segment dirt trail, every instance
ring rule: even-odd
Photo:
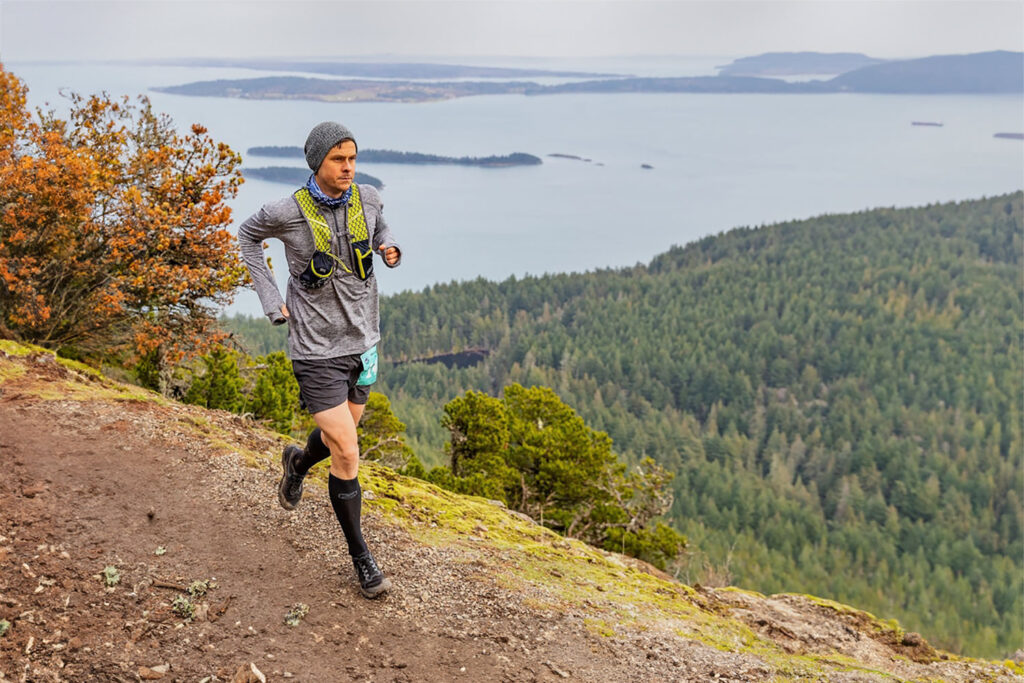
[[[29,680],[136,680],[140,668],[170,664],[167,680],[231,679],[238,667],[253,662],[267,677],[307,681],[364,680],[561,680],[561,667],[600,673],[584,634],[531,648],[529,633],[508,633],[518,622],[469,625],[454,631],[445,612],[430,617],[433,587],[418,582],[417,572],[431,572],[430,549],[418,548],[398,530],[368,516],[365,536],[396,583],[394,594],[372,603],[360,597],[326,498],[313,486],[299,509],[316,534],[326,536],[321,553],[312,548],[310,537],[292,534],[290,514],[275,509],[275,473],[248,468],[226,455],[210,460],[201,447],[150,435],[152,406],[129,404],[119,406],[61,403],[12,403],[0,409],[0,458],[7,475],[0,479],[0,547],[5,572],[0,587],[4,596],[3,613],[16,625],[0,650],[0,671],[15,680],[27,673]],[[183,585],[213,578],[215,583],[205,599],[213,615],[186,625],[168,606],[182,591],[155,585],[153,581]],[[294,628],[283,623],[287,611],[298,602],[310,606],[310,613]],[[108,565],[119,567],[120,583],[107,591],[97,576]],[[264,524],[241,501],[267,508],[273,525]],[[459,576],[441,590],[459,593]],[[536,631],[546,626],[544,615],[537,615]]]
[[[341,533],[321,486],[310,485],[298,510],[286,513],[275,502],[278,471],[270,458],[247,461],[242,453],[277,454],[284,442],[235,416],[172,403],[112,395],[106,382],[76,374],[44,356],[13,361],[0,351],[0,587],[0,618],[11,625],[0,637],[0,681],[256,681],[253,666],[269,681],[747,681],[788,680],[870,681],[910,679],[1022,681],[991,663],[941,661],[921,642],[883,644],[863,626],[837,616],[835,611],[800,598],[708,591],[693,595],[705,620],[735,619],[776,647],[775,654],[739,643],[734,651],[682,636],[679,623],[615,623],[612,635],[593,621],[612,589],[599,586],[581,603],[556,605],[520,580],[507,580],[517,556],[472,535],[437,548],[415,540],[398,520],[364,507],[364,535],[396,588],[382,599],[367,602],[359,594]],[[195,616],[186,620],[171,607],[197,581],[208,582],[207,594],[192,598]],[[811,660],[785,661],[787,654],[822,653],[836,666],[822,670]],[[300,602],[310,610],[295,626],[285,624],[285,615]],[[107,566],[117,567],[119,583],[106,588],[102,573]]]

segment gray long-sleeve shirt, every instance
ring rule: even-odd
[[[376,272],[364,281],[338,267],[328,282],[320,289],[306,289],[299,284],[298,277],[305,269],[315,250],[312,233],[294,198],[290,196],[267,204],[240,225],[237,233],[242,256],[266,315],[275,325],[284,322],[280,306],[285,302],[289,312],[289,356],[293,359],[313,360],[363,353],[379,341],[379,305]],[[383,218],[381,197],[373,186],[358,185],[372,248],[378,255],[380,246],[399,248]],[[332,251],[352,270],[354,261],[347,226],[347,213],[345,205],[334,208],[319,206],[332,231]],[[275,237],[284,243],[289,275],[285,301],[264,258],[263,241]]]

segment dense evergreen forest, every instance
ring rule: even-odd
[[[423,461],[440,464],[446,432],[440,425],[442,405],[471,389],[498,395],[510,383],[551,387],[594,428],[609,433],[619,456],[631,464],[648,455],[673,473],[674,502],[667,519],[690,539],[690,553],[676,571],[684,582],[724,583],[767,592],[807,592],[853,604],[921,632],[939,646],[977,656],[1005,656],[1022,646],[1024,605],[1022,474],[1022,193],[913,209],[883,209],[732,231],[672,249],[645,266],[588,273],[447,284],[385,298],[382,303],[385,365],[377,389],[389,395],[396,415],[408,424],[409,443]],[[283,348],[283,332],[260,320],[226,320],[257,354]],[[452,362],[465,350],[474,363]]]

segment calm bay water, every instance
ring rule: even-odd
[[[197,98],[149,93],[156,109],[168,113],[181,128],[198,121],[242,154],[246,167],[302,163],[246,156],[245,149],[257,145],[302,145],[308,130],[320,120],[338,119],[354,130],[361,146],[457,156],[527,152],[544,158],[543,166],[496,169],[363,163],[358,168],[384,180],[385,215],[403,248],[403,266],[394,270],[379,269],[382,292],[389,293],[454,280],[590,270],[646,262],[669,247],[732,228],[884,206],[907,206],[999,194],[1024,188],[1024,146],[1020,141],[992,138],[995,132],[1023,132],[1024,100],[1019,96],[766,95],[644,94],[621,95],[491,96],[421,104],[337,104]],[[218,78],[244,78],[269,74],[252,70],[124,66],[7,64],[30,87],[30,103],[66,106],[57,93],[61,86],[81,92],[144,93],[149,87]],[[730,58],[548,64],[546,68],[572,68],[652,75],[702,75]],[[232,203],[238,223],[264,202],[290,193],[286,185],[249,180]],[[244,291],[230,310],[260,313],[254,293]],[[591,163],[547,157],[554,152],[590,158]],[[914,120],[941,121],[944,127],[914,127]],[[283,263],[282,250],[273,243],[274,262]]]

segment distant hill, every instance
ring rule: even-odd
[[[739,58],[729,64],[718,67],[720,76],[779,76],[809,74],[835,75],[872,65],[879,64],[885,61],[857,53],[784,52],[773,52],[755,56]]]
[[[956,93],[963,94],[1024,93],[1024,53],[1003,51],[962,55],[936,56],[918,59],[883,63],[858,69],[829,80],[828,84],[841,91],[884,93],[927,94]]]
[[[253,156],[257,156],[283,158],[304,159],[304,151],[302,147],[296,146],[254,146],[247,149],[246,153]]]

